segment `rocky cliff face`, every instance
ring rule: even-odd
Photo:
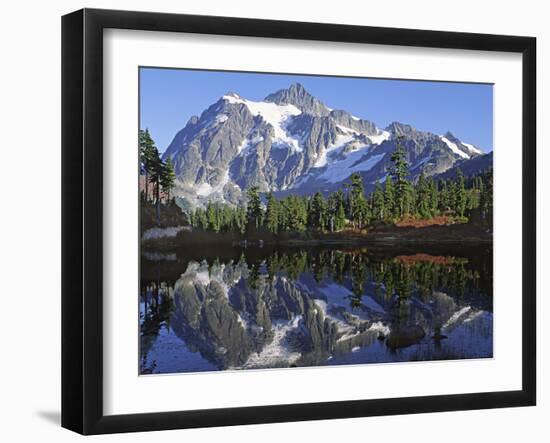
[[[456,165],[482,155],[481,151],[474,146],[463,142],[450,133],[441,136],[417,130],[409,125],[396,122],[381,130],[371,121],[360,119],[343,110],[333,110],[307,92],[301,84],[295,84],[269,95],[261,102],[251,101],[229,92],[198,116],[193,116],[182,130],[177,133],[163,157],[173,161],[177,178],[176,193],[191,205],[201,205],[210,200],[239,204],[249,186],[257,186],[264,192],[304,194],[319,191],[327,192],[340,187],[354,171],[362,174],[367,189],[386,177],[390,154],[395,150],[397,137],[402,137],[402,143],[406,150],[413,177],[423,172],[428,175],[441,174]]]

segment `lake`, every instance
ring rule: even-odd
[[[277,368],[460,359],[491,358],[493,354],[493,259],[491,246],[435,245],[400,247],[392,245],[357,248],[344,245],[322,247],[209,247],[162,252],[142,251],[139,303],[140,341],[140,374],[148,374]]]

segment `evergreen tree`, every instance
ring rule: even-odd
[[[344,195],[341,189],[337,191],[336,198],[336,203],[337,207],[335,221],[335,227],[337,231],[344,229],[346,224],[345,207],[345,202]]]
[[[150,165],[149,178],[150,182],[154,185],[157,222],[160,226],[160,182],[162,177],[164,173],[164,164],[161,159],[157,148],[155,146],[152,151],[152,160]]]
[[[206,231],[208,228],[208,219],[205,210],[201,208],[197,208],[196,213],[196,217],[198,222],[198,226],[203,230]]]
[[[326,212],[326,204],[323,196],[321,192],[317,192],[314,196],[311,201],[311,207],[309,213],[310,222],[310,226],[316,229],[324,230],[325,226]]]
[[[428,188],[429,186],[430,206],[430,211],[432,215],[433,216],[437,214],[438,207],[439,201],[438,203],[439,198],[437,186],[435,182],[431,177],[429,180]]]
[[[207,205],[206,213],[208,228],[216,233],[219,232],[219,222],[217,210],[216,205],[209,201]]]
[[[235,226],[235,219],[236,209],[231,207],[227,205],[224,205],[222,209],[222,216],[223,222],[222,226],[224,230],[229,231],[230,231],[234,230]]]
[[[160,180],[160,184],[164,193],[166,194],[168,202],[170,199],[170,193],[175,183],[175,175],[172,163],[169,157],[165,163],[164,162],[162,173]]]
[[[456,182],[452,180],[448,180],[447,195],[447,200],[448,206],[450,209],[452,213],[456,214],[456,201],[457,191]]]
[[[385,182],[384,201],[384,205],[386,213],[386,218],[390,218],[394,216],[396,211],[395,210],[395,198],[393,182],[392,176],[388,175]]]
[[[406,158],[406,152],[401,144],[402,138],[398,137],[396,149],[392,154],[390,158],[393,163],[393,167],[389,170],[395,184],[395,203],[396,215],[399,217],[403,217],[407,212],[406,206],[409,206],[410,202],[410,187],[407,178],[409,171],[408,172],[409,165]]]
[[[367,223],[368,214],[367,209],[367,203],[365,197],[363,184],[363,180],[360,174],[354,173],[350,176],[351,184],[348,185],[349,189],[348,197],[351,219],[354,226],[360,229]]]
[[[449,206],[449,198],[447,182],[446,180],[440,180],[439,185],[439,197],[438,206],[441,213],[444,213],[450,209]]]
[[[149,173],[155,160],[155,155],[156,149],[154,141],[151,137],[148,129],[144,130],[146,131],[140,130],[138,132],[138,139],[140,159],[141,167],[145,175],[145,201],[148,201]]]
[[[405,216],[413,213],[415,209],[415,191],[412,185],[409,181],[406,181],[404,185],[404,190],[402,199],[403,211],[403,216]]]
[[[300,232],[305,230],[307,226],[307,199],[299,197],[295,195],[290,195],[281,202],[282,217],[281,218],[281,228],[287,230]]]
[[[482,218],[483,222],[491,226],[493,221],[493,174],[492,170],[488,170],[482,177],[483,181],[482,191],[480,197],[480,205]]]
[[[237,228],[241,234],[244,234],[246,230],[247,218],[247,213],[246,209],[242,206],[238,206],[235,211],[235,224]]]
[[[248,189],[247,193],[248,205],[247,203],[248,213],[248,222],[254,225],[257,230],[260,227],[262,222],[262,213],[261,200],[259,194],[259,189],[257,186],[253,186]]]
[[[274,234],[278,234],[279,224],[279,203],[274,196],[270,193],[267,197],[266,220],[266,224],[268,229]]]
[[[455,210],[458,215],[462,217],[464,215],[466,207],[466,193],[465,188],[464,177],[459,167],[457,171],[457,176],[455,188]]]
[[[416,213],[422,218],[426,219],[431,217],[431,194],[428,181],[427,181],[423,171],[422,171],[418,179],[416,186]]]
[[[341,231],[345,226],[345,208],[344,195],[342,191],[338,189],[338,191],[330,194],[327,204],[327,220],[326,222],[327,228],[330,232]]]
[[[385,216],[385,203],[384,194],[381,186],[379,181],[376,181],[375,188],[373,195],[373,202],[372,204],[373,208],[374,218],[378,220],[384,220]]]
[[[327,220],[326,222],[327,228],[331,233],[335,231],[335,222],[337,210],[337,198],[336,193],[331,193],[327,200]]]

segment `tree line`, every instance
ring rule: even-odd
[[[291,279],[297,279],[302,273],[310,272],[317,282],[329,279],[341,284],[350,283],[352,292],[359,301],[365,293],[365,284],[374,283],[374,293],[379,300],[388,299],[393,297],[408,298],[414,293],[423,300],[428,300],[435,291],[444,289],[449,295],[462,296],[468,293],[480,293],[488,296],[492,296],[492,287],[485,282],[490,282],[489,273],[481,274],[468,264],[468,259],[455,257],[438,257],[428,256],[423,260],[415,260],[412,256],[410,261],[402,260],[398,257],[392,258],[377,257],[358,251],[351,252],[335,250],[324,250],[314,254],[303,251],[274,253],[266,259],[264,269],[268,276],[268,281],[272,281],[274,276],[285,272]],[[255,275],[260,273],[258,264],[250,263],[249,279],[254,279]],[[358,300],[352,299],[352,303]]]
[[[161,202],[164,196],[165,201],[170,201],[170,195],[175,183],[175,175],[173,166],[169,157],[166,161],[163,161],[153,139],[151,137],[148,129],[144,130],[140,129],[138,133],[138,140],[141,172],[145,181],[144,188],[141,192],[141,196],[144,203],[148,204],[150,202],[156,205],[157,217],[157,224],[160,220]],[[149,196],[149,188],[151,184],[153,188],[153,192]]]
[[[245,205],[234,206],[209,201],[206,207],[193,209],[189,215],[190,224],[195,228],[217,232],[239,232],[243,234],[249,230],[265,229],[276,235],[282,232],[302,232],[309,230],[333,233],[349,228],[361,230],[375,222],[394,223],[407,217],[418,219],[431,219],[437,216],[445,216],[457,222],[468,222],[468,216],[477,215],[479,221],[488,225],[492,224],[492,169],[467,179],[458,168],[456,178],[435,180],[422,172],[416,181],[409,180],[410,172],[404,148],[399,142],[391,157],[392,166],[388,169],[383,185],[377,181],[372,192],[366,195],[362,176],[357,173],[351,175],[348,184],[325,197],[320,191],[311,196],[290,195],[277,199],[272,193],[268,193],[263,203],[258,186],[247,189]]]

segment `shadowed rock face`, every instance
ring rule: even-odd
[[[481,155],[477,148],[464,144],[452,134],[448,133],[443,136],[417,130],[409,125],[394,122],[384,130],[377,128],[373,122],[358,118],[343,110],[332,110],[297,83],[269,95],[261,102],[253,102],[229,92],[198,116],[193,116],[177,134],[163,155],[164,159],[170,158],[174,164],[177,181],[174,194],[183,198],[193,205],[202,205],[209,200],[237,203],[242,201],[245,190],[252,186],[258,186],[262,192],[297,193],[328,192],[341,186],[354,171],[362,174],[368,191],[377,180],[384,180],[390,160],[390,153],[395,150],[397,137],[402,136],[413,178],[423,172],[429,176],[443,173],[458,164],[467,169],[467,162]]]
[[[180,277],[164,291],[165,302],[171,304],[168,324],[173,332],[191,352],[199,354],[218,369],[237,369],[324,365],[368,349],[375,349],[378,343],[384,343],[392,352],[422,343],[423,349],[434,339],[440,340],[468,325],[484,325],[493,318],[485,298],[456,296],[432,289],[439,272],[445,279],[465,265],[454,257],[447,265],[435,265],[427,271],[425,261],[417,267],[423,282],[415,280],[414,262],[395,259],[385,262],[370,262],[360,255],[332,251],[305,265],[303,254],[276,256],[251,264],[244,259],[208,262],[188,261]],[[160,330],[154,324],[158,316],[158,309],[150,316],[145,316],[142,328],[142,353],[148,354],[154,343],[154,336]],[[468,294],[468,280],[480,278],[468,271],[459,279]],[[399,278],[407,278],[409,290],[387,288],[390,283],[400,288]],[[365,278],[366,273],[356,271],[360,267],[381,278]],[[478,288],[477,280],[472,280],[471,287]],[[447,283],[448,291],[456,291]],[[433,281],[425,281],[426,276],[430,276]]]

